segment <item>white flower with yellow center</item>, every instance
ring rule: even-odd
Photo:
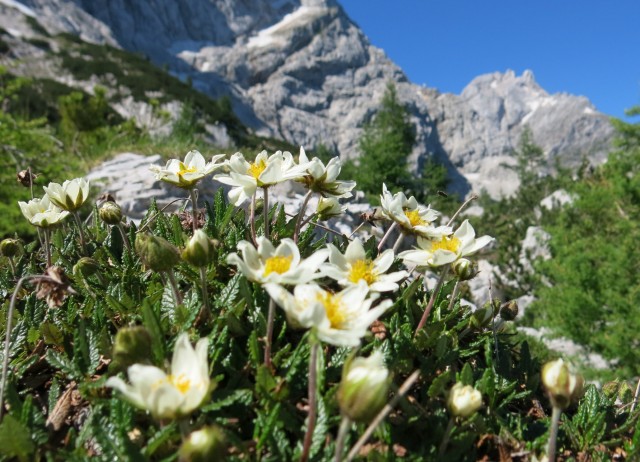
[[[286,238],[281,241],[277,248],[264,236],[259,236],[257,250],[250,242],[242,241],[238,243],[238,248],[242,255],[242,259],[237,253],[231,253],[227,258],[227,262],[234,265],[251,281],[261,283],[274,283],[286,285],[304,284],[323,275],[317,271],[328,255],[328,249],[319,249],[306,259],[301,259],[298,247],[292,239]]]
[[[284,288],[276,284],[266,284],[265,288],[274,301],[284,309],[288,320],[295,328],[313,328],[321,341],[338,346],[359,346],[361,338],[365,336],[370,325],[392,305],[392,300],[383,300],[372,308],[372,304],[377,300],[377,293],[367,299],[369,290],[367,284],[363,281],[357,285],[348,287],[337,293],[329,292],[314,284],[303,284],[295,286],[293,295]]]
[[[400,225],[404,232],[406,232],[429,238],[439,237],[452,232],[451,228],[445,226],[435,227],[433,224],[440,214],[438,211],[419,204],[413,195],[407,198],[403,192],[392,195],[388,190],[385,184],[383,184],[383,192],[380,197],[382,214],[387,218]]]
[[[454,262],[460,258],[471,255],[484,247],[494,240],[489,236],[483,236],[477,239],[475,237],[475,232],[473,228],[466,219],[453,234],[448,236],[443,236],[439,239],[428,239],[420,237],[417,239],[418,248],[400,253],[399,258],[403,259],[404,263],[409,266],[417,266],[421,267],[430,266],[435,267],[440,266]]]
[[[162,370],[154,366],[135,364],[129,367],[127,371],[131,385],[124,382],[121,378],[112,377],[107,380],[106,386],[116,389],[123,394],[125,398],[137,407],[148,410],[156,419],[168,419],[187,415],[201,405],[209,393],[210,383],[207,356],[208,339],[200,339],[194,349],[191,345],[187,333],[182,333],[178,338],[175,345],[171,366],[171,371],[168,375]]]
[[[211,162],[207,162],[201,153],[195,149],[187,153],[183,161],[176,159],[172,159],[168,161],[164,168],[156,165],[151,165],[149,168],[155,175],[157,179],[174,185],[184,189],[191,189],[203,178],[207,175],[224,166],[224,162],[217,163],[219,160],[225,157],[225,153],[213,156]]]
[[[482,393],[469,385],[464,385],[458,381],[451,389],[448,396],[447,404],[451,413],[457,417],[468,417],[476,412],[482,405]]]
[[[49,197],[50,201],[55,205],[63,210],[73,212],[81,207],[88,197],[90,189],[90,185],[88,181],[83,178],[76,178],[76,179],[64,181],[62,185],[52,182],[43,188]]]
[[[342,286],[356,285],[361,281],[365,281],[370,291],[377,292],[393,291],[399,289],[398,281],[409,276],[405,270],[386,274],[394,261],[394,252],[390,249],[383,252],[373,260],[368,258],[360,240],[356,238],[349,243],[344,255],[333,244],[328,244],[329,254],[329,262],[321,266],[321,271],[327,276],[337,281]]]
[[[341,161],[338,156],[330,159],[326,166],[321,160],[315,157],[309,161],[303,148],[300,148],[299,161],[300,165],[307,165],[306,173],[299,181],[305,184],[307,188],[322,195],[324,197],[347,198],[352,196],[351,190],[355,187],[356,181],[348,181],[336,180],[341,171],[342,165]]]
[[[258,187],[264,188],[282,182],[301,178],[305,171],[307,164],[296,165],[290,152],[284,152],[278,151],[269,157],[265,150],[258,154],[253,162],[246,161],[241,153],[232,154],[228,164],[230,172],[213,177],[218,181],[233,187],[229,192],[229,199],[234,205],[239,206],[254,195]]]
[[[64,211],[50,202],[49,196],[45,194],[41,199],[35,198],[27,202],[17,202],[24,216],[32,225],[43,228],[47,228],[55,225],[62,221],[69,215],[69,211]]]

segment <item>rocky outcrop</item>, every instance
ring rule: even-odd
[[[584,98],[563,94],[549,95],[535,81],[530,71],[518,77],[512,71],[479,76],[459,95],[445,94],[412,84],[398,67],[379,49],[373,46],[335,0],[200,0],[186,2],[153,0],[23,0],[49,30],[74,33],[87,40],[115,45],[143,53],[158,63],[167,64],[174,74],[191,80],[194,86],[214,97],[231,95],[237,116],[258,133],[313,148],[322,144],[344,157],[357,157],[362,126],[375,113],[388,82],[396,84],[400,100],[409,107],[418,139],[410,158],[416,167],[429,156],[435,156],[448,167],[456,191],[464,193],[486,189],[493,195],[508,194],[517,188],[517,179],[500,165],[511,161],[511,154],[526,126],[532,130],[534,142],[542,146],[552,163],[557,159],[565,165],[575,165],[585,156],[595,163],[604,159],[612,133],[609,121]]]

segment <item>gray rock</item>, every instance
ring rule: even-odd
[[[543,199],[540,203],[541,206],[550,211],[564,206],[568,204],[570,205],[575,201],[576,197],[565,190],[561,189],[554,192],[548,196]]]

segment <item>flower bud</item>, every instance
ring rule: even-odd
[[[342,215],[346,209],[346,206],[341,206],[337,198],[332,197],[326,198],[321,197],[319,201],[316,210],[317,215],[318,213],[318,220],[325,221],[338,216]]]
[[[506,302],[501,305],[499,313],[501,318],[507,321],[511,321],[515,319],[519,312],[519,308],[517,303],[514,299]]]
[[[461,281],[466,281],[474,278],[478,273],[477,264],[465,258],[461,258],[453,263],[452,268],[453,272],[457,278]]]
[[[114,368],[117,370],[125,370],[128,366],[138,363],[148,363],[152,355],[151,345],[152,341],[151,335],[145,327],[141,326],[132,326],[119,329],[115,337],[112,353]]]
[[[475,413],[482,405],[482,393],[469,385],[464,385],[458,381],[451,389],[448,396],[447,403],[449,409],[452,414],[457,417],[468,417]]]
[[[83,257],[73,266],[73,274],[80,274],[85,277],[89,277],[99,271],[100,267],[99,263],[95,259],[88,257]]]
[[[488,325],[493,319],[496,315],[499,307],[499,302],[495,299],[492,306],[490,302],[486,302],[482,307],[475,310],[469,320],[470,326],[475,328],[480,327],[484,327]]]
[[[542,369],[542,381],[549,394],[552,405],[561,409],[566,409],[570,404],[578,399],[582,393],[584,382],[583,377],[579,374],[572,373],[568,364],[561,359],[549,362],[544,365]]]
[[[212,262],[215,256],[215,245],[213,240],[209,239],[205,232],[201,229],[198,229],[188,243],[182,254],[183,259],[195,267],[203,267]]]
[[[16,176],[17,182],[21,184],[23,186],[28,188],[32,186],[35,181],[37,177],[38,176],[34,174],[29,170],[21,170],[23,171],[18,172]]]
[[[120,223],[122,219],[122,214],[121,207],[117,203],[110,201],[106,201],[100,206],[99,213],[100,218],[106,223],[110,225],[116,225]]]
[[[12,258],[20,255],[23,251],[21,243],[18,239],[7,238],[0,242],[0,255],[4,257]]]
[[[180,448],[178,454],[180,462],[198,462],[221,461],[226,458],[226,444],[224,435],[220,428],[216,426],[209,426],[200,430],[192,432],[183,443]]]
[[[174,267],[180,260],[180,255],[178,249],[166,240],[160,237],[149,234],[143,233],[136,235],[135,245],[135,249],[144,264],[154,271],[167,271]]]
[[[342,414],[352,420],[358,422],[369,422],[379,411],[387,401],[390,378],[388,369],[384,366],[382,353],[376,350],[367,358],[358,357],[347,361],[344,367],[342,379],[338,391],[338,400]]]

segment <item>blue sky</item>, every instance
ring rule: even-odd
[[[519,75],[526,69],[532,70],[538,83],[549,93],[564,92],[588,97],[599,111],[618,117],[624,117],[624,110],[634,105],[640,105],[640,0],[346,0],[339,0],[346,11],[375,45],[383,49],[389,57],[401,67],[412,82],[437,88],[443,92],[459,93],[473,78],[481,74],[512,69]]]

